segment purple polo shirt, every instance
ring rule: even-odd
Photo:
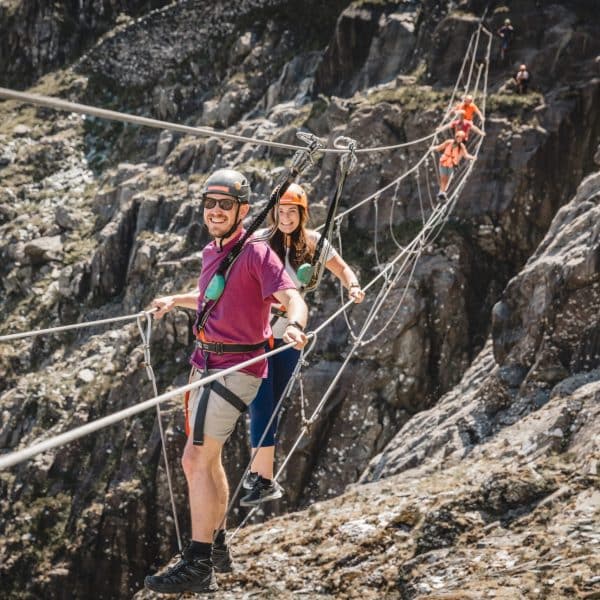
[[[222,296],[214,306],[204,327],[205,340],[211,341],[240,344],[254,344],[268,339],[271,335],[270,318],[270,308],[272,303],[277,301],[273,298],[273,293],[287,289],[296,289],[279,258],[266,242],[250,242],[245,243],[244,248],[230,269]],[[213,240],[204,249],[202,255],[202,268],[198,284],[199,289],[198,312],[202,307],[205,289],[216,272],[221,261],[245,231],[243,231],[225,244],[221,253]],[[250,352],[225,354],[204,353],[196,348],[189,361],[197,368],[224,369],[265,353],[264,347]],[[267,377],[267,360],[261,360],[241,370],[246,373],[262,378]]]

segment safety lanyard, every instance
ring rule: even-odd
[[[329,205],[323,232],[317,244],[311,261],[300,266],[297,270],[296,275],[298,279],[302,284],[301,291],[306,292],[313,291],[319,284],[323,274],[326,260],[322,258],[323,250],[326,241],[330,243],[333,231],[334,222],[334,218],[337,213],[344,185],[348,174],[354,167],[356,163],[356,157],[355,152],[356,146],[356,142],[350,138],[340,136],[333,142],[336,148],[348,150],[340,157],[340,174],[335,194]]]

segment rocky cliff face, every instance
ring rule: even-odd
[[[60,2],[11,0],[0,5],[0,28],[3,34],[0,44],[0,72],[2,76],[2,85],[9,85],[21,88],[34,82],[36,78],[54,69],[64,66],[76,58],[98,38],[116,25],[118,21],[129,22],[135,17],[164,3],[154,0],[147,2],[110,0],[97,2],[83,1],[77,3],[71,2]]]
[[[239,559],[246,570],[225,580],[231,598],[247,591],[267,597],[303,596],[416,598],[456,589],[475,597],[494,589],[498,597],[573,597],[594,592],[591,525],[598,516],[597,479],[598,259],[597,204],[599,175],[588,176],[599,132],[598,29],[585,2],[492,4],[487,23],[494,30],[508,13],[518,29],[510,62],[529,62],[535,91],[524,98],[498,91],[512,68],[493,63],[484,151],[447,227],[418,264],[399,313],[375,341],[360,350],[284,475],[285,496],[272,512],[312,507],[239,533]],[[45,62],[39,73],[68,55],[76,62],[37,81],[34,91],[180,122],[225,127],[237,133],[294,143],[299,126],[330,140],[343,133],[365,146],[393,144],[418,137],[438,124],[467,39],[484,7],[479,2],[462,2],[459,12],[444,2],[339,2],[326,4],[252,0],[235,5],[185,1],[146,13],[138,20],[123,19],[91,47],[73,42]],[[0,124],[1,334],[136,312],[157,295],[193,287],[200,267],[198,252],[207,239],[201,225],[196,192],[207,171],[227,164],[248,172],[259,204],[289,153],[124,126],[4,102]],[[126,597],[138,589],[146,572],[173,554],[174,536],[155,416],[148,413],[1,473],[0,574],[8,597]],[[24,340],[0,347],[0,446],[7,452],[151,397],[135,324]],[[160,390],[185,383],[192,316],[178,311],[159,324],[153,335],[152,353]],[[417,160],[421,147],[380,155],[362,155],[346,186],[345,209],[375,191]],[[311,409],[341,363],[350,336],[341,319],[323,333],[308,368],[304,391]],[[393,253],[388,220],[405,243],[421,225],[414,184],[380,199],[378,230],[382,256]],[[367,205],[343,225],[344,256],[366,282],[376,273],[373,252],[373,209]],[[177,461],[183,444],[181,407],[175,400],[163,407],[181,527],[187,532],[186,485]],[[327,156],[306,176],[313,216],[319,219],[336,184],[336,161]],[[225,450],[231,481],[236,481],[249,456],[243,422]],[[334,283],[327,279],[311,301],[315,325],[339,305]],[[282,454],[297,436],[300,413],[297,396],[283,414]],[[33,43],[17,41],[9,49],[24,66]],[[382,324],[399,302],[402,285],[383,308]],[[9,39],[27,39],[8,20]],[[354,308],[350,319],[360,324],[367,308]],[[18,10],[35,12],[37,4],[21,3]],[[331,501],[359,479],[364,483]],[[2,68],[6,82],[18,71]],[[73,40],[89,31],[81,24]]]

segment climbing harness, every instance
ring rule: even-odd
[[[204,441],[204,428],[208,403],[211,392],[215,393],[232,405],[240,414],[247,410],[247,405],[234,393],[224,385],[217,380],[214,380],[203,387],[196,409],[194,423],[190,427],[189,400],[189,391],[185,395],[185,414],[186,436],[192,436],[193,445],[203,445]],[[204,371],[203,377],[208,376],[208,371]]]
[[[196,347],[203,352],[219,354],[251,352],[263,348],[267,340],[251,344],[241,344],[207,340],[204,331],[205,326],[212,311],[223,294],[229,272],[236,260],[240,255],[246,242],[262,224],[270,211],[276,207],[281,197],[293,182],[308,166],[313,164],[313,156],[322,146],[320,140],[311,134],[299,132],[299,137],[308,143],[308,148],[297,151],[288,170],[283,174],[274,189],[267,204],[252,222],[245,233],[222,260],[204,293],[204,304],[198,313],[194,328],[196,339]],[[247,409],[246,404],[236,395],[217,381],[213,381],[210,385],[205,387],[198,401],[193,429],[193,445],[202,445],[204,440],[204,426],[208,402],[211,391],[219,395],[241,413]],[[214,192],[228,193],[229,188],[218,181],[210,182],[210,177],[205,186],[205,193]],[[236,216],[236,223],[225,236],[230,235],[238,225]],[[189,393],[186,397],[186,414],[189,400]]]

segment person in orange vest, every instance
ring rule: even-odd
[[[472,130],[480,136],[485,136],[485,132],[474,125],[472,121],[465,118],[465,110],[456,110],[455,114],[457,118],[437,131],[440,132],[450,129],[454,130],[454,132],[459,131],[463,131],[465,134],[465,140],[467,142],[470,130]]]
[[[454,169],[460,162],[464,158],[474,161],[476,157],[469,153],[464,143],[465,135],[464,131],[457,131],[453,139],[449,139],[434,148],[435,151],[441,152],[440,163],[440,190],[438,196],[439,200],[445,200],[450,177],[452,176]]]
[[[468,94],[463,97],[462,102],[458,104],[453,108],[455,114],[457,111],[462,110],[464,114],[464,118],[469,121],[474,122],[474,116],[477,115],[482,123],[484,119],[482,113],[473,101],[473,95]]]

